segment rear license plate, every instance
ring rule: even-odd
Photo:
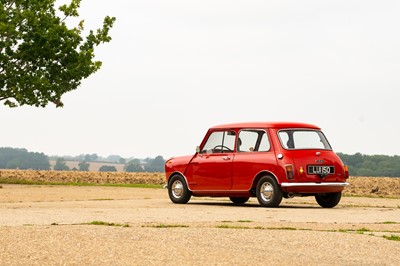
[[[315,165],[312,165],[308,166],[308,174],[318,174],[318,175],[322,174],[326,175],[327,174],[334,174],[334,166],[325,166]]]

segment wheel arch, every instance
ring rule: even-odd
[[[169,188],[170,184],[170,181],[172,176],[176,175],[180,175],[183,179],[184,177],[184,179],[186,183],[186,185],[189,191],[192,192],[192,190],[190,189],[188,181],[184,174],[180,173],[182,172],[176,171],[174,172],[173,172],[169,175],[167,179],[167,184]]]
[[[255,195],[256,189],[257,184],[260,179],[264,176],[268,175],[274,178],[279,187],[280,187],[280,183],[276,175],[270,171],[266,170],[263,170],[256,174],[256,175],[253,180],[252,185],[250,189],[251,194]]]

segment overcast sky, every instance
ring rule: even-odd
[[[96,49],[97,59],[103,61],[102,69],[82,82],[80,88],[63,96],[64,108],[50,106],[45,108],[21,107],[12,109],[1,105],[0,147],[24,148],[49,155],[74,155],[96,153],[101,156],[116,154],[125,157],[145,158],[161,155],[165,158],[193,153],[209,127],[219,124],[249,121],[295,121],[315,124],[321,127],[336,152],[374,154],[400,155],[400,33],[400,1],[337,0],[293,1],[239,0],[121,0],[107,1],[83,0],[80,12],[87,29],[99,28],[105,15],[118,17],[111,34],[113,41]]]

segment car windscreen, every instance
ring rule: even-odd
[[[324,135],[321,131],[314,130],[296,129],[291,129],[289,130],[280,130],[278,133],[279,138],[283,148],[291,150],[306,149],[319,149],[330,150],[332,149],[330,145]]]

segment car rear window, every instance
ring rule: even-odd
[[[296,129],[289,130],[280,130],[278,133],[279,138],[283,148],[288,149],[322,149],[331,150],[331,147],[328,142],[324,135],[321,131],[314,130]]]

